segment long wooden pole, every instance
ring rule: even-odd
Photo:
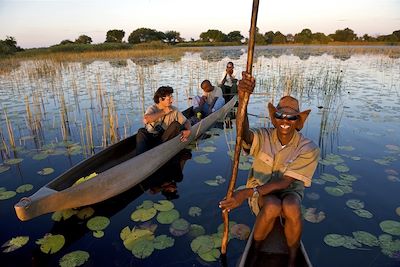
[[[245,113],[249,100],[250,94],[246,91],[244,95],[243,101],[239,101],[238,110],[236,117],[237,132],[235,149],[233,166],[232,169],[232,173],[226,197],[227,200],[232,197],[233,191],[236,183],[239,161],[241,149],[243,132],[243,126]],[[250,74],[252,73],[253,58],[255,42],[256,26],[258,10],[259,0],[253,0],[250,33],[249,31],[248,52],[246,72]],[[224,230],[222,239],[221,252],[222,255],[225,255],[228,241],[229,222],[228,213],[227,211],[223,212]]]

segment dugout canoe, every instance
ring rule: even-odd
[[[135,157],[136,135],[127,138],[107,148],[76,165],[42,187],[37,192],[30,196],[22,198],[19,202],[14,205],[15,211],[17,216],[22,222],[50,212],[89,205],[103,201],[121,193],[133,187],[151,175],[191,142],[196,139],[213,125],[218,120],[224,118],[229,111],[233,108],[236,102],[236,97],[234,97],[220,109],[206,117],[199,122],[192,126],[192,130],[191,134],[186,142],[181,142],[178,136],[160,145]],[[72,186],[79,178],[87,176],[94,172],[99,173],[96,177],[85,182]],[[189,118],[193,112],[191,107],[183,113]]]
[[[288,249],[285,236],[283,227],[280,219],[278,218],[275,222],[274,226],[271,232],[267,237],[262,243],[261,247],[256,251],[252,244],[254,227],[249,237],[244,251],[237,265],[239,267],[259,267],[266,266],[283,267],[287,267],[288,263]],[[313,267],[304,246],[302,241],[297,253],[296,262],[296,267]],[[253,254],[257,254],[256,260],[251,259]]]

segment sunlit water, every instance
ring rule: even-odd
[[[92,124],[95,152],[112,142],[108,112],[115,105],[115,111],[111,112],[119,139],[133,134],[140,127],[144,108],[151,104],[154,91],[161,85],[171,85],[175,90],[175,104],[182,110],[190,105],[190,97],[200,93],[199,84],[205,78],[217,83],[228,61],[233,61],[238,72],[246,67],[245,48],[211,49],[200,53],[186,54],[179,60],[162,59],[137,61],[125,60],[112,62],[98,61],[81,63],[23,62],[19,67],[0,77],[1,138],[0,149],[3,163],[0,167],[0,191],[14,191],[23,184],[33,184],[33,189],[28,192],[18,193],[12,198],[0,201],[0,245],[16,236],[29,236],[29,242],[20,249],[7,253],[0,252],[0,266],[57,265],[61,257],[70,252],[81,249],[90,253],[87,266],[219,266],[218,262],[205,262],[189,247],[193,238],[188,235],[174,237],[169,232],[169,225],[161,225],[153,218],[152,223],[159,225],[155,235],[167,234],[175,239],[174,247],[155,251],[147,259],[137,259],[124,246],[120,236],[121,230],[127,226],[131,228],[140,224],[132,221],[129,215],[145,200],[156,201],[166,199],[162,194],[134,191],[94,206],[96,216],[107,216],[111,222],[102,238],[94,238],[85,221],[72,218],[62,222],[54,222],[49,214],[21,223],[15,216],[13,206],[21,197],[28,196],[72,166],[89,156],[90,150],[85,148],[88,142],[86,126],[89,118]],[[321,148],[321,162],[314,176],[317,182],[307,189],[303,204],[305,209],[315,208],[320,217],[304,219],[303,241],[314,266],[400,266],[399,226],[394,231],[391,252],[383,251],[382,245],[368,246],[363,239],[355,241],[353,232],[364,231],[378,237],[385,234],[379,223],[388,220],[400,222],[400,160],[400,59],[382,54],[351,54],[344,48],[335,53],[326,53],[303,47],[292,48],[264,48],[257,51],[253,70],[257,81],[256,92],[250,97],[249,110],[251,127],[270,126],[266,107],[268,102],[276,102],[284,93],[290,93],[301,100],[302,109],[311,108],[312,112],[302,133],[315,141]],[[179,198],[172,200],[181,217],[193,224],[203,225],[208,236],[215,233],[222,222],[218,202],[226,193],[228,181],[218,186],[211,186],[205,183],[219,175],[229,180],[231,161],[228,151],[233,149],[235,134],[233,129],[220,129],[214,137],[200,141],[192,149],[192,158],[186,162],[183,172],[185,178],[177,184]],[[67,242],[60,251],[51,255],[44,254],[35,242],[47,233],[63,234]],[[245,245],[245,241],[231,239],[228,249],[228,266],[235,266]],[[323,240],[329,233],[352,237],[353,248],[328,246]],[[245,204],[230,214],[230,220],[252,226],[254,218]],[[360,217],[346,203],[350,198],[364,202],[365,217]],[[12,149],[4,112],[13,130],[16,149]],[[239,170],[237,186],[245,184],[247,170]],[[189,207],[201,207],[201,216],[193,217],[188,214]],[[343,184],[323,180],[324,173],[336,176]],[[198,163],[195,158],[205,154],[212,162],[205,164]],[[327,192],[326,187],[341,187],[337,197]],[[49,166],[55,171],[48,175],[38,175],[38,171]],[[343,183],[343,174],[350,174],[353,181]],[[8,160],[15,158],[24,159],[19,164],[11,164]],[[331,163],[332,154],[342,162]],[[207,152],[210,148],[214,146],[215,152]],[[31,112],[29,116],[25,97]]]

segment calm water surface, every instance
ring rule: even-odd
[[[76,250],[85,250],[91,255],[85,266],[220,266],[218,262],[205,262],[189,247],[193,238],[187,234],[179,237],[170,234],[168,225],[159,224],[154,218],[151,222],[158,225],[156,235],[167,234],[175,239],[174,247],[163,250],[155,250],[147,259],[137,259],[124,246],[120,236],[121,230],[127,226],[131,228],[140,224],[132,221],[129,216],[145,200],[157,201],[167,199],[160,192],[133,189],[117,197],[93,206],[96,216],[106,216],[111,220],[102,238],[95,238],[86,226],[86,220],[79,220],[75,216],[62,222],[54,222],[49,214],[21,223],[15,216],[13,206],[20,198],[30,195],[45,184],[90,155],[88,132],[89,121],[91,125],[94,151],[98,152],[106,146],[132,134],[141,126],[143,110],[151,104],[154,91],[161,85],[171,85],[175,90],[175,104],[182,110],[190,105],[190,97],[200,93],[199,83],[206,78],[216,84],[228,61],[233,61],[238,72],[246,66],[245,48],[231,48],[205,49],[202,53],[186,54],[180,59],[161,59],[79,62],[61,64],[48,61],[25,61],[18,67],[0,75],[1,140],[0,192],[14,191],[23,184],[33,184],[33,189],[0,202],[0,245],[16,236],[29,236],[29,242],[21,248],[9,253],[0,252],[0,266],[56,266],[63,255]],[[381,222],[389,220],[400,223],[400,137],[400,59],[386,48],[358,53],[349,48],[320,49],[303,47],[257,49],[254,71],[258,86],[249,103],[250,123],[253,127],[270,126],[266,107],[268,102],[276,102],[284,93],[290,93],[301,100],[302,109],[311,108],[312,112],[302,132],[320,146],[322,154],[321,162],[314,176],[316,182],[307,191],[303,202],[305,214],[303,240],[314,266],[400,266],[400,227],[395,225],[392,230],[390,248],[385,250],[377,240],[372,246],[365,238],[355,238],[359,230],[378,238],[387,232],[380,226]],[[183,178],[177,185],[179,197],[172,200],[181,217],[193,224],[203,225],[207,235],[215,234],[222,221],[217,203],[226,193],[227,181],[217,186],[210,186],[205,181],[214,179],[219,175],[226,179],[230,178],[231,160],[228,151],[234,147],[235,130],[223,128],[212,130],[212,137],[192,144],[192,158],[186,161],[183,171]],[[66,242],[61,250],[51,255],[43,254],[35,242],[48,233],[64,235]],[[246,204],[231,213],[230,220],[251,226],[255,220]],[[234,267],[246,242],[233,238],[228,247],[229,265]],[[345,236],[348,245],[327,245],[323,240],[329,233]],[[350,198],[364,202],[363,213],[351,208],[346,203]],[[245,184],[247,172],[245,164],[238,177],[237,186]],[[201,216],[193,217],[188,214],[189,207],[201,207]],[[42,168],[53,168],[54,172],[48,175],[37,174]],[[13,149],[7,123],[12,130],[16,148]],[[210,163],[199,163],[199,156],[210,158]],[[24,159],[15,165],[10,159]]]

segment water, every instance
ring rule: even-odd
[[[134,133],[141,125],[143,110],[152,103],[153,92],[161,85],[171,85],[175,90],[175,104],[182,110],[190,105],[189,97],[200,93],[198,84],[205,78],[217,83],[227,62],[233,60],[237,72],[246,68],[246,56],[244,47],[224,48],[209,48],[200,53],[188,53],[178,60],[163,59],[80,62],[59,64],[51,62],[23,61],[19,67],[1,75],[0,79],[1,135],[5,141],[0,145],[2,161],[15,158],[24,159],[20,164],[0,164],[6,170],[0,173],[0,187],[13,191],[22,184],[33,184],[33,191],[16,194],[13,198],[0,201],[0,216],[2,220],[0,235],[0,245],[16,236],[29,236],[28,244],[10,253],[0,253],[1,266],[57,265],[62,256],[76,250],[87,251],[90,255],[87,266],[219,266],[218,262],[205,263],[190,247],[192,239],[188,234],[178,237],[171,236],[168,225],[162,225],[152,218],[152,223],[157,224],[156,235],[167,234],[175,239],[174,247],[155,251],[147,259],[137,259],[124,246],[120,236],[121,230],[128,225],[131,229],[139,224],[130,219],[131,213],[145,200],[157,201],[167,199],[160,193],[133,189],[125,194],[93,206],[96,215],[110,218],[110,224],[104,231],[104,238],[95,238],[86,226],[86,222],[73,217],[63,222],[54,222],[49,213],[27,222],[19,222],[12,207],[21,197],[28,196],[72,166],[89,156],[87,126],[89,119],[92,124],[94,151],[100,151],[104,146]],[[396,208],[400,206],[399,190],[400,186],[400,142],[398,136],[400,128],[400,61],[398,48],[288,47],[264,47],[257,50],[253,68],[257,81],[256,89],[249,102],[250,124],[255,127],[270,126],[266,105],[270,101],[276,103],[283,94],[289,92],[300,99],[302,109],[311,108],[312,112],[302,132],[320,146],[323,159],[329,158],[332,154],[339,155],[344,163],[319,165],[314,177],[318,182],[323,172],[340,177],[336,165],[345,165],[349,169],[346,173],[357,178],[349,183],[342,196],[332,196],[324,188],[337,186],[335,182],[315,183],[307,190],[303,203],[305,209],[314,208],[326,216],[321,222],[304,221],[303,241],[314,266],[399,266],[399,228],[392,236],[391,249],[382,252],[382,245],[367,246],[365,240],[358,243],[353,238],[354,249],[329,246],[324,242],[325,235],[332,234],[354,237],[353,232],[364,231],[378,237],[385,233],[379,224],[386,220],[400,221]],[[217,202],[226,194],[227,182],[212,187],[204,182],[219,175],[229,180],[231,161],[227,151],[233,150],[234,129],[218,129],[212,138],[199,141],[192,149],[192,158],[186,161],[182,181],[176,183],[179,197],[172,200],[181,217],[193,224],[203,225],[207,235],[215,234],[222,221]],[[42,253],[35,241],[44,237],[46,233],[62,234],[67,242],[57,253],[49,255]],[[251,226],[255,220],[245,204],[230,214],[230,220]],[[246,242],[232,238],[228,248],[228,266],[234,266]],[[364,209],[372,213],[372,218],[359,217],[345,202],[350,199],[357,199],[364,202]],[[12,151],[6,123],[4,109],[13,130],[16,149]],[[193,217],[188,214],[189,207],[201,207],[201,216]],[[247,170],[240,170],[237,186],[245,184]],[[212,162],[200,165],[195,158],[205,154]],[[55,172],[44,176],[36,173],[47,166],[53,168]],[[30,114],[26,110],[25,96],[29,104]],[[117,138],[111,138],[112,128],[117,134]],[[210,147],[214,147],[215,152],[208,152]]]

